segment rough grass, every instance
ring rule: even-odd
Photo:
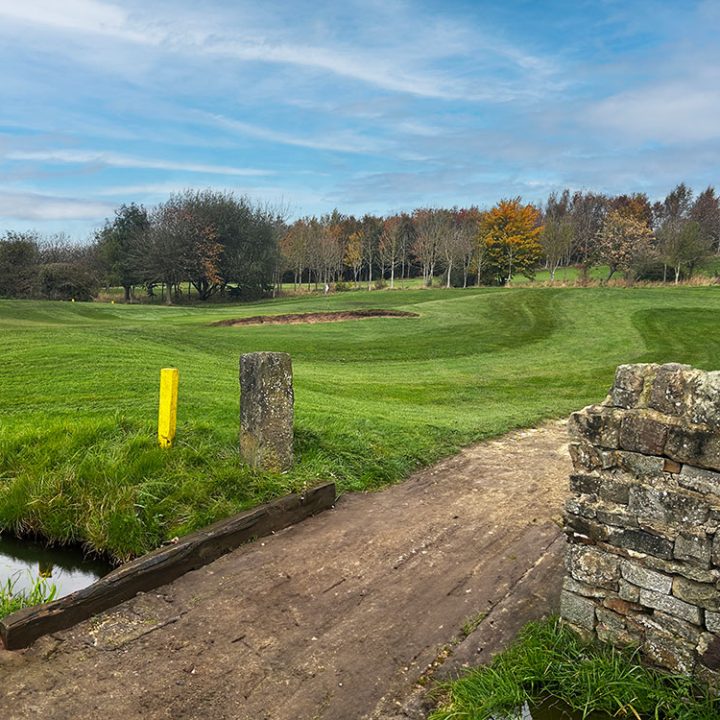
[[[0,619],[25,607],[49,602],[56,597],[56,587],[44,577],[37,577],[29,588],[24,590],[16,590],[16,584],[12,578],[7,579],[4,584],[0,584]]]
[[[528,624],[511,647],[496,657],[490,665],[474,669],[456,681],[441,686],[440,691],[444,697],[440,708],[430,716],[430,720],[483,720],[512,716],[526,702],[534,704],[548,697],[560,700],[585,718],[594,712],[606,713],[608,717],[635,718],[639,720],[716,720],[720,715],[720,701],[687,677],[667,675],[638,664],[633,656],[598,644],[586,644],[554,618],[544,622]]]
[[[720,367],[719,288],[647,288],[410,290],[302,297],[245,305],[171,308],[156,306],[0,301],[0,332],[4,338],[0,378],[0,529],[40,535],[61,542],[77,542],[124,560],[170,538],[267,499],[320,481],[336,480],[341,491],[371,489],[396,480],[470,442],[567,413],[603,397],[619,362],[683,360],[707,369]],[[238,461],[238,355],[255,350],[288,351],[293,357],[296,393],[297,466],[285,475],[253,473]],[[388,308],[419,313],[419,318],[389,318],[314,325],[212,327],[213,322],[246,315],[361,309]],[[177,446],[162,452],[155,443],[159,370],[170,365],[181,370]]]

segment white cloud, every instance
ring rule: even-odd
[[[321,190],[313,190],[305,184],[294,186],[289,183],[285,186],[275,185],[246,185],[224,186],[213,185],[207,189],[247,196],[255,201],[266,202],[280,209],[286,208],[293,216],[309,212],[319,212],[318,208],[326,209],[325,193]],[[180,193],[189,188],[187,186],[169,182],[170,183],[151,183],[109,187],[93,192],[97,196],[116,198],[117,203],[133,201],[143,202],[147,205],[163,201],[173,194]],[[193,190],[206,189],[201,186],[193,186]]]
[[[216,124],[239,132],[244,135],[271,142],[314,149],[351,153],[369,153],[378,152],[384,149],[384,145],[381,141],[365,137],[348,131],[340,133],[329,133],[321,138],[315,137],[303,137],[293,134],[255,125],[219,115],[207,113],[198,113],[199,116],[206,118]]]
[[[400,0],[279,0],[273,3],[213,0],[193,5],[177,0],[0,0],[0,63],[8,70],[0,79],[7,141],[0,137],[0,167],[8,190],[46,192],[51,204],[55,193],[119,202],[135,199],[152,204],[191,185],[233,185],[252,196],[290,198],[312,213],[333,207],[369,211],[388,204],[406,209],[415,204],[491,201],[519,192],[537,197],[559,183],[616,192],[660,186],[663,193],[681,178],[696,186],[717,181],[720,128],[714,121],[720,112],[720,57],[714,34],[719,2],[706,0],[701,13],[666,8],[661,22],[619,4],[589,14],[598,24],[583,24],[582,32],[572,32],[584,11],[571,18],[544,14],[538,28],[523,21],[524,8],[485,13],[477,3],[443,7]]]
[[[42,194],[30,192],[11,192],[0,190],[0,217],[28,222],[52,220],[66,221],[79,220],[96,220],[106,216],[112,212],[114,206],[105,202],[97,202]]]
[[[75,32],[113,36],[130,41],[143,43],[154,42],[153,37],[131,29],[127,12],[116,5],[90,0],[64,0],[60,3],[55,0],[27,0],[23,3],[16,0],[0,0],[0,16],[6,24],[10,21]]]
[[[425,97],[443,99],[467,99],[467,88],[460,88],[456,82],[431,71],[420,73],[404,69],[391,61],[387,61],[382,57],[337,50],[333,48],[298,44],[265,42],[261,43],[241,42],[229,40],[211,40],[203,48],[205,52],[246,61],[293,65],[323,70],[333,74],[361,81],[382,89]]]
[[[126,185],[104,187],[95,190],[93,194],[97,196],[106,197],[157,197],[180,193],[189,188],[187,184],[172,182],[161,182],[159,183],[141,183]]]
[[[412,135],[424,137],[439,137],[448,131],[438,125],[431,125],[414,119],[410,119],[394,124],[398,131]]]
[[[221,175],[254,176],[265,176],[273,173],[266,170],[251,168],[243,168],[221,165],[178,162],[166,160],[141,158],[111,152],[75,150],[54,150],[52,151],[22,151],[10,152],[5,155],[6,159],[16,161],[34,161],[48,163],[75,164],[93,164],[121,168],[152,169]]]
[[[720,93],[707,87],[693,87],[691,81],[669,83],[625,92],[606,99],[590,107],[587,118],[591,123],[620,134],[618,140],[622,143],[626,141],[665,142],[669,143],[684,142],[700,142],[720,138],[720,125],[716,122],[720,111]]]
[[[153,16],[145,10],[131,14],[121,6],[96,0],[26,0],[0,0],[0,27],[20,24],[84,35],[87,39],[96,36],[105,44],[100,53],[82,53],[66,43],[51,43],[58,51],[71,52],[73,59],[92,63],[107,62],[113,51],[107,44],[108,38],[143,46],[197,63],[199,56],[228,58],[240,61],[318,70],[333,76],[355,80],[386,91],[436,99],[504,102],[521,97],[534,97],[546,78],[557,70],[551,62],[492,36],[478,37],[461,24],[442,19],[438,16],[422,16],[402,6],[387,19],[366,12],[354,28],[355,40],[335,38],[329,29],[315,38],[302,23],[290,30],[271,15],[249,16],[248,8],[236,7],[232,15],[223,16],[219,10],[202,14],[173,6],[172,18]],[[499,81],[486,71],[500,64],[522,79]],[[450,58],[469,65],[465,72],[453,73],[435,66],[436,61],[442,63]],[[127,57],[121,53],[116,60],[128,70]],[[403,34],[391,33],[388,24],[404,28]],[[48,48],[46,35],[42,40],[44,49]],[[474,82],[481,74],[482,82]]]

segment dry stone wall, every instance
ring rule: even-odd
[[[718,684],[720,674],[720,372],[707,372],[676,364],[639,364],[619,366],[611,392],[604,402],[574,413],[569,420],[570,448],[574,469],[570,479],[571,495],[566,505],[565,528],[569,541],[561,606],[564,621],[613,645],[638,647],[649,662],[675,672],[694,673]]]

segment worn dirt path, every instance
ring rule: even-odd
[[[552,423],[538,429],[514,433],[473,447],[381,492],[343,496],[335,509],[239,550],[152,593],[145,594],[72,629],[40,640],[26,652],[0,652],[0,706],[4,719],[133,719],[334,720],[422,716],[408,704],[418,679],[458,636],[465,621],[479,613],[489,613],[478,629],[457,648],[444,670],[484,657],[527,617],[539,615],[554,605],[559,590],[561,540],[558,524],[569,471],[564,424]]]

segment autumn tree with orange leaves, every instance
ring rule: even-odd
[[[502,200],[484,215],[481,225],[480,240],[486,250],[488,266],[500,284],[509,285],[517,272],[531,278],[542,253],[542,249],[539,239],[542,228],[540,221],[540,211],[531,204],[523,205],[518,197],[510,200]]]

